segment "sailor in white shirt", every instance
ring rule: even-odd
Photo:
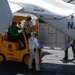
[[[28,15],[26,19],[27,19],[28,23],[26,21],[27,20],[23,20],[23,23],[22,21],[21,26],[25,32],[25,33],[28,39],[30,36],[30,32],[28,28],[28,24],[30,25],[30,27],[34,26],[33,23],[31,16]]]
[[[32,69],[33,68],[32,63],[33,63],[33,59],[35,59],[35,61],[36,71],[40,71],[39,56],[39,52],[38,47],[39,49],[39,44],[37,38],[35,38],[36,34],[36,32],[32,32],[31,35],[31,37],[29,39],[29,44],[30,54],[30,58],[29,69]]]

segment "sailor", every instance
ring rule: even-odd
[[[38,72],[40,72],[40,68],[39,59],[40,61],[39,56],[39,45],[38,41],[36,37],[36,32],[31,32],[31,37],[29,39],[29,46],[30,52],[30,56],[29,69],[32,69],[34,67],[32,65],[34,59],[35,61],[35,65],[37,73]]]
[[[68,50],[70,46],[72,47],[73,55],[73,59],[75,59],[75,41],[71,39],[67,44],[66,42],[66,46],[65,55],[63,59],[66,60],[68,59]]]
[[[30,27],[34,26],[33,23],[32,18],[29,14],[26,18],[26,20],[25,19],[22,25],[21,23],[21,26],[25,32],[27,39],[30,37],[30,30],[28,29],[30,24]],[[26,22],[27,19],[28,23]]]

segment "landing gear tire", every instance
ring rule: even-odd
[[[30,60],[30,54],[25,54],[27,55],[24,55],[22,60],[23,64],[24,64],[28,65]]]
[[[2,54],[0,54],[0,63],[5,61],[5,56]]]

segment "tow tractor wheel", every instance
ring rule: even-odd
[[[0,54],[0,62],[4,62],[5,60],[5,56],[2,54]]]
[[[27,54],[23,56],[22,62],[27,65],[29,64],[30,56],[30,54]]]

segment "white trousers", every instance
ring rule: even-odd
[[[39,52],[37,48],[35,52],[33,51],[35,50],[30,50],[30,60],[29,65],[29,69],[32,69],[33,68],[32,63],[33,63],[33,59],[35,59],[35,63],[36,71],[40,70],[40,66],[39,57]]]

